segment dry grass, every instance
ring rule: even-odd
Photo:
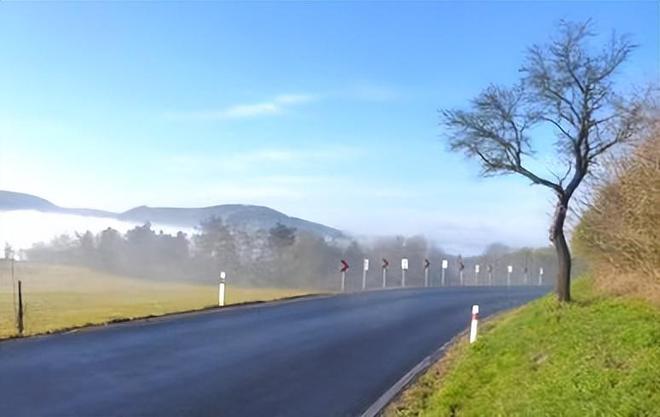
[[[629,294],[642,297],[655,302],[660,302],[660,120],[644,142],[639,145],[631,155],[610,161],[607,178],[599,185],[593,201],[589,204],[576,230],[574,243],[579,254],[587,258],[592,266],[598,287],[616,294]]]
[[[135,318],[198,309],[217,304],[217,287],[213,285],[185,284],[153,282],[114,275],[80,267],[23,263],[15,263],[15,276],[23,282],[24,301],[26,306],[25,334],[37,334],[89,324],[99,324],[115,320]],[[0,339],[16,335],[13,293],[9,262],[0,261]],[[310,291],[291,289],[256,288],[240,288],[227,286],[227,303],[231,304],[252,301],[263,301],[305,294]]]

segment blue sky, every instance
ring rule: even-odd
[[[174,3],[100,3],[0,3],[0,188],[37,194],[61,205],[123,210],[138,205],[198,206],[226,203],[264,204],[293,215],[361,234],[424,233],[450,250],[476,251],[495,239],[514,245],[545,245],[552,196],[517,177],[481,179],[475,164],[447,151],[438,124],[438,109],[463,105],[490,82],[509,84],[515,80],[527,45],[546,41],[558,19],[593,19],[597,30],[627,32],[641,45],[620,75],[629,83],[657,82],[660,74],[660,10],[657,2],[482,2]]]

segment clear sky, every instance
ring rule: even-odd
[[[596,29],[607,34],[613,29],[631,34],[640,47],[620,74],[631,83],[657,82],[660,74],[660,12],[658,2],[339,2],[278,3],[164,2],[25,3],[0,1],[0,189],[33,193],[64,206],[79,206],[122,211],[137,205],[197,206],[230,203],[264,204],[290,214],[360,234],[424,233],[448,249],[474,252],[495,239],[513,245],[545,245],[552,196],[518,177],[480,179],[477,165],[447,151],[438,124],[438,109],[463,105],[490,82],[508,84],[515,80],[527,45],[546,41],[558,19],[593,19]]]

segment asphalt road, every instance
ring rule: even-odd
[[[480,304],[482,316],[523,303],[544,293],[547,288],[465,288],[387,290],[226,309],[148,321],[126,323],[71,333],[0,342],[0,416],[17,417],[62,416],[100,417],[113,416],[130,417],[207,416],[211,417],[284,416],[316,417],[333,416],[358,416],[406,372],[468,325],[472,304]]]

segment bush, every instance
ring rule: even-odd
[[[574,247],[580,255],[586,257],[595,273],[596,280],[598,285],[615,293],[630,293],[642,296],[647,299],[660,303],[660,119],[656,119],[656,123],[642,142],[627,156],[612,160],[606,168],[607,174],[596,189],[593,200],[588,205],[574,234]]]

